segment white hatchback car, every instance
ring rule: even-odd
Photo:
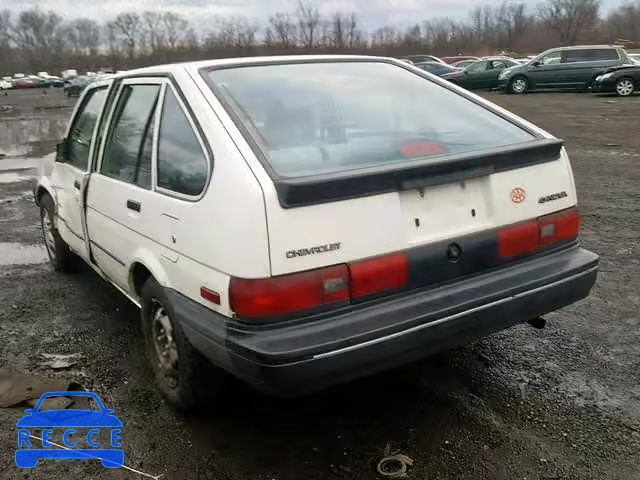
[[[140,307],[146,347],[161,392],[178,409],[192,406],[200,379],[202,357],[261,389],[278,394],[303,393],[401,365],[437,351],[521,323],[544,326],[541,316],[587,296],[597,277],[598,256],[578,246],[579,215],[571,166],[560,140],[483,99],[398,60],[368,57],[315,56],[219,60],[145,68],[90,85],[80,98],[54,164],[46,166],[35,191],[48,252],[55,269],[67,269],[79,257]]]

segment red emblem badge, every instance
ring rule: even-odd
[[[526,197],[526,193],[524,189],[517,187],[512,190],[511,195],[512,202],[519,204],[525,201]]]

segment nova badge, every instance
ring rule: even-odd
[[[546,196],[540,198],[538,201],[539,204],[543,204],[554,201],[559,200],[563,198],[567,198],[568,196],[567,191],[563,191],[561,192]]]
[[[339,250],[341,247],[341,243],[334,243],[332,244],[324,245],[301,249],[297,250],[293,250],[286,252],[286,258],[289,259],[311,255],[326,253]]]

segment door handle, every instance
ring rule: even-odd
[[[78,190],[80,190],[81,186],[81,184],[79,180],[75,180],[74,183],[74,188]]]
[[[141,208],[141,203],[133,200],[127,200],[126,204],[128,209],[138,212],[140,212]]]

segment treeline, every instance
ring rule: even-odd
[[[599,0],[547,0],[534,9],[517,0],[506,0],[500,5],[484,5],[474,8],[464,20],[445,18],[426,19],[406,27],[385,26],[369,31],[364,30],[357,13],[336,12],[332,14],[322,14],[314,0],[298,0],[296,8],[292,12],[276,13],[267,19],[255,20],[245,17],[214,18],[212,31],[197,31],[184,16],[172,11],[123,12],[101,23],[88,18],[64,19],[55,12],[30,9],[12,15],[8,10],[0,11],[0,72],[7,74],[19,71],[58,71],[63,68],[96,69],[105,66],[122,69],[167,62],[252,55],[308,53],[360,53],[396,56],[428,52],[437,55],[451,55],[459,53],[480,55],[501,52],[534,53],[560,44],[591,43],[611,43],[621,40],[640,45],[640,0],[634,0],[603,15]]]

